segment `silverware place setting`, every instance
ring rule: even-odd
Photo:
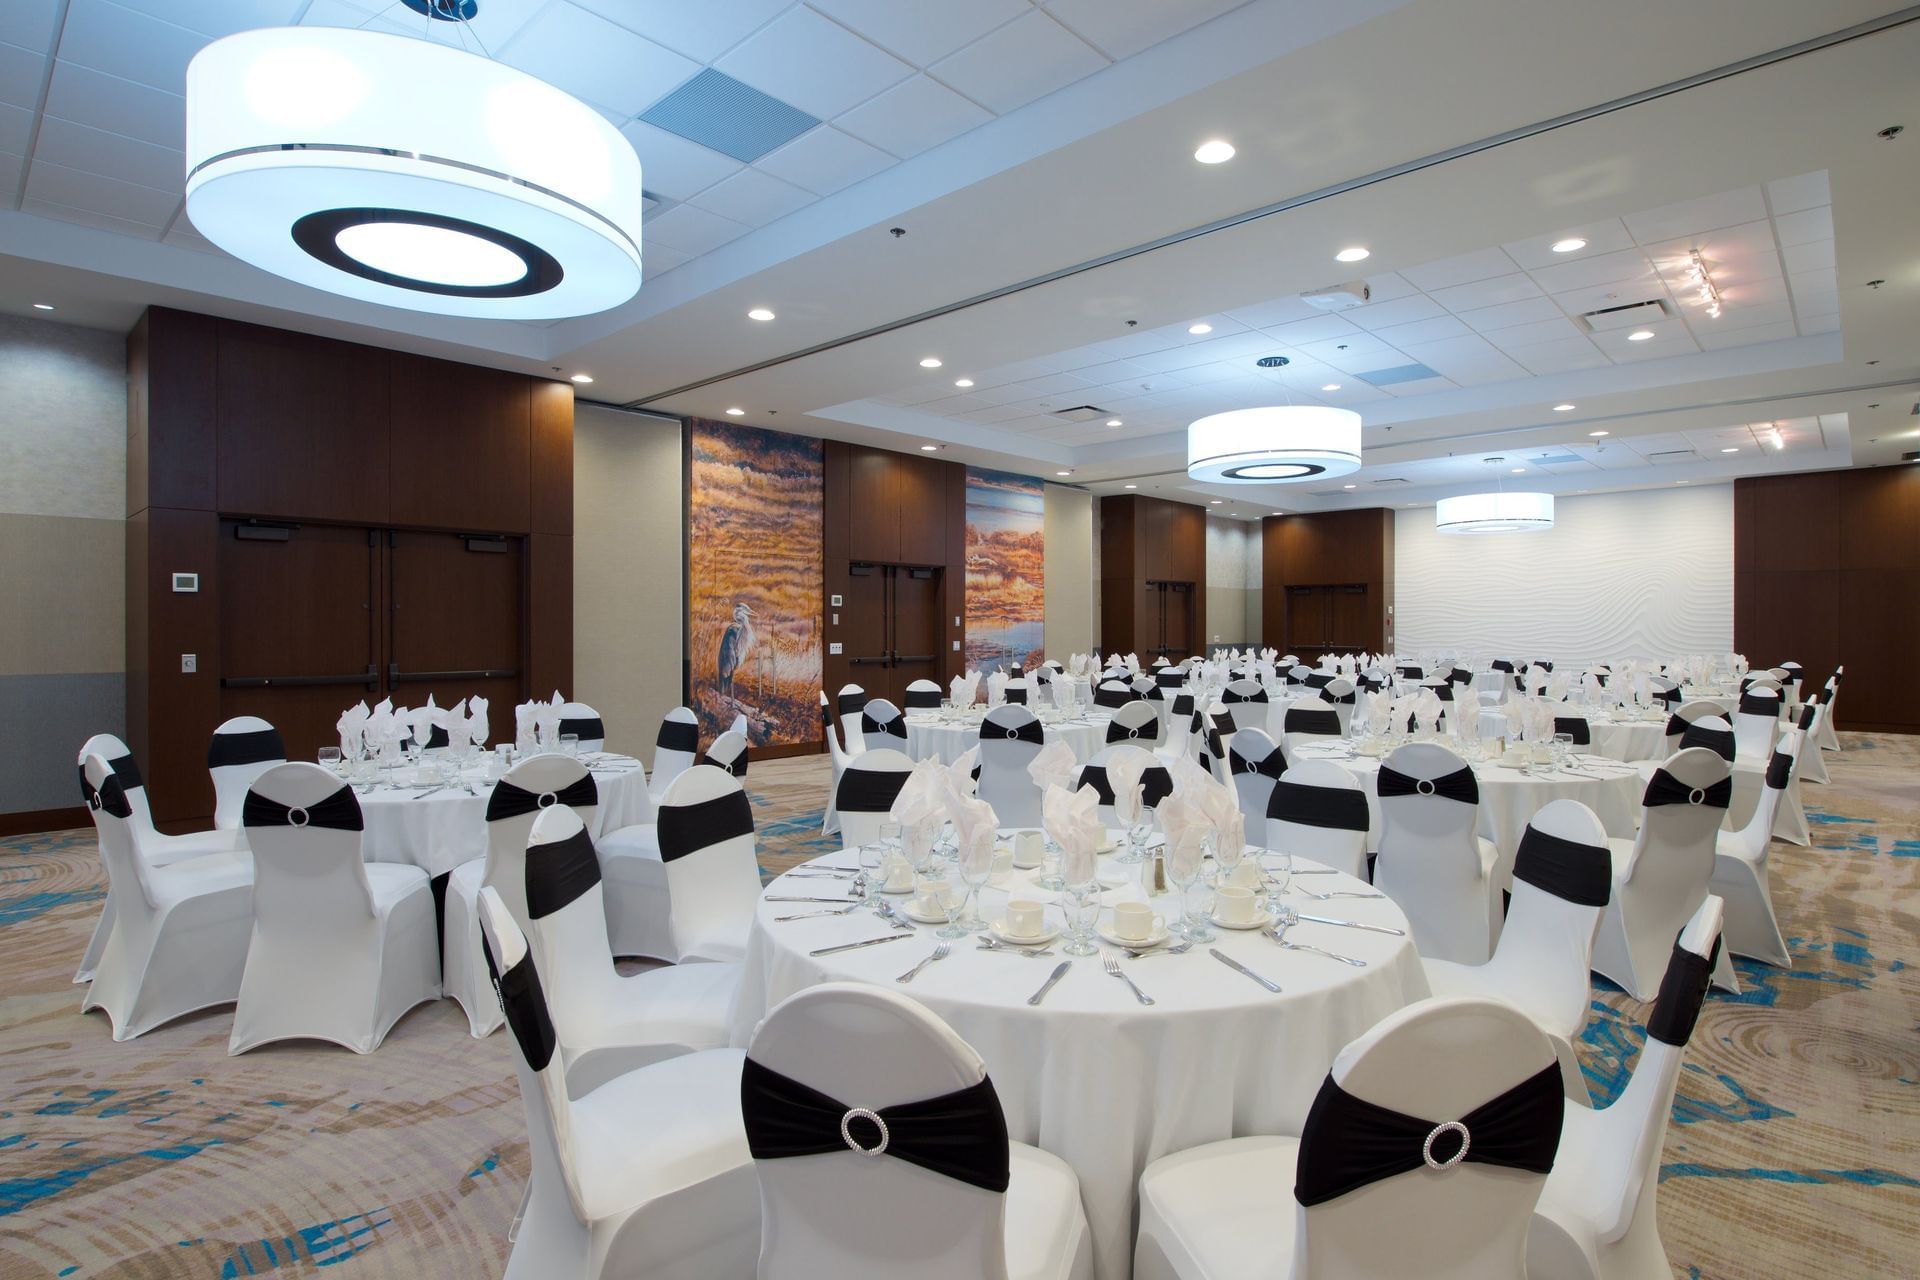
[[[1024,947],[1003,942],[990,936],[981,936],[976,950],[1035,958],[1053,954],[1051,944],[1037,947]]]
[[[947,957],[951,952],[951,944],[942,941],[930,954],[904,973],[897,977],[895,981],[902,984],[909,983],[923,970],[930,965]]]
[[[1039,1006],[1045,997],[1072,967],[1072,960],[1063,960],[1057,965],[1043,984],[1035,994],[1028,999],[1027,1003],[1031,1006]]]
[[[1337,890],[1322,892],[1316,892],[1302,888],[1300,892],[1310,898],[1323,901],[1338,898],[1369,899],[1383,899],[1387,895],[1377,892],[1372,892]]]
[[[1278,994],[1282,992],[1282,988],[1277,984],[1255,972],[1243,964],[1216,948],[1210,948],[1209,952],[1215,959],[1273,993]]]
[[[1144,1006],[1151,1006],[1156,1002],[1143,992],[1133,980],[1121,967],[1117,957],[1109,953],[1102,957],[1102,964],[1105,971],[1109,976],[1119,978],[1128,985],[1139,1003]]]
[[[820,957],[905,939],[909,934],[892,933],[877,937],[815,949],[807,953],[812,957]]]
[[[1136,960],[1158,956],[1167,956],[1184,954],[1192,949],[1193,944],[1189,940],[1170,946],[1142,947],[1138,948],[1130,947],[1125,948],[1130,959]]]
[[[1335,918],[1323,917],[1302,913],[1296,913],[1297,920],[1356,929],[1402,937],[1406,936],[1405,931],[1397,928]]]
[[[802,912],[772,918],[774,922],[785,922],[806,919],[828,917],[843,917],[864,904],[856,901],[837,908]]]
[[[1310,944],[1293,942],[1286,939],[1285,934],[1295,923],[1294,919],[1283,917],[1275,926],[1262,930],[1262,934],[1283,949],[1313,953],[1355,967],[1366,967],[1368,962]]]

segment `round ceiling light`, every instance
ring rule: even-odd
[[[1488,492],[1440,499],[1435,506],[1435,529],[1443,533],[1494,533],[1550,530],[1554,525],[1554,497],[1551,493],[1531,492]]]
[[[1204,164],[1219,164],[1231,159],[1236,153],[1232,144],[1221,139],[1214,139],[1202,143],[1194,153],[1195,160]]]
[[[1350,474],[1361,466],[1361,418],[1353,410],[1315,405],[1253,407],[1212,415],[1193,422],[1188,429],[1188,475],[1196,480],[1248,483],[1289,482]]]
[[[400,36],[340,28],[300,27],[250,30],[209,43],[192,59],[187,76],[186,211],[197,232],[233,255],[278,276],[350,298],[413,310],[494,319],[551,319],[604,311],[631,298],[641,285],[641,168],[631,146],[597,111],[525,72],[451,47]]]
[[[1588,240],[1578,237],[1570,237],[1554,242],[1551,246],[1551,251],[1557,254],[1562,254],[1575,252],[1586,247]]]

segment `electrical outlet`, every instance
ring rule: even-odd
[[[958,653],[961,649],[961,642],[956,640],[952,642],[952,650]]]
[[[192,674],[197,673],[197,654],[183,653],[180,660],[182,674]]]
[[[836,656],[842,655],[843,651],[843,646],[839,643],[829,643],[829,656]]]

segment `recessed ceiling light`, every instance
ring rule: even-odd
[[[1551,246],[1551,250],[1556,253],[1568,253],[1575,252],[1587,246],[1587,240],[1576,237],[1571,237],[1554,242]]]
[[[1610,433],[1605,430],[1597,430],[1589,433],[1589,438],[1600,438],[1608,436]]]
[[[1221,505],[1222,500],[1216,499],[1211,501],[1210,505]]]
[[[1641,329],[1632,332],[1627,335],[1627,340],[1637,342],[1651,340],[1655,335],[1653,331],[1645,329]]]
[[[1270,515],[1278,517],[1279,516],[1284,516],[1286,513],[1282,511],[1275,511],[1270,513]]]
[[[1678,485],[1685,485],[1691,483],[1686,480],[1677,480],[1675,483]]]
[[[747,314],[750,319],[762,322],[773,321],[777,315],[770,309],[763,307],[759,307],[750,310]]]
[[[1575,410],[1578,406],[1569,402],[1562,402],[1552,407],[1555,412],[1567,412]]]
[[[1734,453],[1739,451],[1738,447],[1725,447],[1721,449],[1722,454],[1729,453]]]
[[[1073,473],[1069,470],[1060,470],[1055,472],[1057,477],[1067,477]]]
[[[1205,164],[1219,164],[1231,159],[1235,154],[1235,147],[1225,140],[1215,139],[1204,142],[1194,152],[1195,161]]]
[[[1137,489],[1137,485],[1133,484],[1127,484],[1122,487],[1129,490]]]
[[[1210,324],[1203,322],[1190,325],[1187,331],[1190,335],[1202,335],[1212,332],[1212,327]]]
[[[1330,383],[1322,386],[1321,389],[1324,392],[1333,392],[1341,389],[1341,384],[1337,383]]]
[[[1109,428],[1116,428],[1123,425],[1122,419],[1117,418],[1113,418],[1106,421],[1105,425]]]
[[[931,369],[940,368],[943,362],[939,358],[930,356],[919,360],[920,367]]]
[[[1525,468],[1512,468],[1510,474],[1524,474]]]
[[[960,378],[955,381],[954,385],[959,388],[972,388],[975,384],[971,378]]]
[[[1343,486],[1344,489],[1351,490],[1355,489],[1357,486],[1354,484],[1348,484]]]
[[[1357,246],[1341,249],[1335,256],[1337,262],[1347,263],[1362,261],[1370,256],[1370,250]]]
[[[592,376],[584,373],[577,373],[571,376],[570,380],[575,383],[584,385],[593,383],[594,380]]]
[[[742,416],[745,412],[744,408],[736,407],[730,407],[725,410],[726,414],[732,416]]]
[[[38,303],[31,304],[35,310],[51,311],[55,309],[52,304]]]
[[[925,452],[934,452],[939,450],[940,446],[935,444],[924,444],[919,448]]]

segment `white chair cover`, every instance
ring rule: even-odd
[[[1091,1248],[1074,1172],[1056,1156],[1007,1139],[1005,1123],[978,1055],[934,1014],[901,994],[863,984],[831,983],[805,989],[776,1006],[754,1031],[742,1092],[750,1140],[763,1152],[794,1141],[797,1108],[785,1096],[794,1085],[830,1100],[807,1115],[839,1150],[757,1159],[762,1215],[758,1280],[1013,1280],[1088,1280],[1092,1273]],[[832,1107],[863,1108],[885,1118],[890,1109],[955,1094],[954,1111],[979,1118],[959,1143],[974,1143],[953,1161],[982,1167],[981,1186],[902,1157],[916,1149],[914,1121],[896,1116],[885,1142],[893,1154],[870,1157],[851,1148],[878,1145],[865,1120],[830,1114]]]
[[[666,789],[679,774],[695,763],[698,747],[698,726],[696,714],[685,706],[674,708],[664,715],[657,738],[653,765],[649,780],[650,795],[656,807]]]
[[[266,720],[251,715],[228,719],[215,729],[208,748],[208,766],[215,790],[216,800],[214,820],[216,829],[235,832],[241,825],[241,811],[248,791],[255,779],[274,765],[285,762],[285,750],[278,731]]]
[[[578,739],[578,750],[582,752],[598,752],[604,749],[606,733],[603,720],[598,712],[588,704],[577,702],[563,703],[558,730],[560,734],[574,734]]]
[[[822,732],[831,760],[831,778],[827,804],[823,814],[822,835],[828,835],[839,831],[841,827],[837,806],[839,784],[849,757],[841,748],[828,697],[823,688],[820,692]]]
[[[891,748],[873,746],[849,763],[836,788],[836,802],[842,815],[842,834],[846,845],[855,847],[877,843],[880,838],[880,827],[889,820],[888,815],[915,763],[905,753]]]
[[[1791,804],[1797,808],[1801,780],[1829,785],[1830,777],[1821,752],[1809,748],[1801,751],[1794,770],[1794,785],[1790,790]],[[1796,713],[1796,723],[1803,736],[1803,742],[1811,744],[1819,743],[1828,713],[1821,694],[1816,693],[1803,702]],[[1776,833],[1802,846],[1810,844],[1810,836],[1804,831],[1791,834],[1785,831]],[[1798,823],[1801,828],[1805,827],[1804,813],[1800,813]]]
[[[251,927],[252,864],[250,855],[240,852],[206,854],[158,867],[141,855],[126,794],[104,758],[89,754],[82,768],[95,794],[91,807],[116,907],[115,919],[83,1001],[82,1010],[105,1009],[116,1041],[128,1040],[185,1014],[237,999]]]
[[[1791,968],[1791,957],[1776,916],[1770,892],[1767,857],[1780,809],[1789,791],[1798,754],[1804,749],[1804,739],[1797,728],[1784,735],[1769,761],[1760,796],[1749,821],[1740,831],[1719,830],[1716,834],[1716,856],[1708,891],[1724,900],[1726,949],[1734,954],[1754,958],[1773,965]]]
[[[361,845],[362,813],[352,788],[331,772],[303,761],[275,765],[257,778],[243,807],[243,826],[254,863],[253,924],[229,1042],[230,1055],[278,1040],[319,1038],[364,1054],[374,1050],[405,1011],[441,995],[435,906],[427,872],[411,863],[363,862]]]
[[[1275,785],[1286,769],[1285,755],[1273,740],[1262,728],[1244,727],[1235,732],[1228,759],[1229,772],[1250,837],[1259,842],[1266,829],[1269,805]]]
[[[1041,823],[1041,791],[1028,772],[1028,766],[1044,745],[1044,731],[1032,711],[1023,706],[1005,705],[989,711],[983,721],[980,743],[980,773],[976,796],[991,805],[1002,827],[1038,827]]]
[[[906,751],[908,736],[904,716],[890,700],[875,697],[866,703],[859,716],[860,728],[864,749],[883,747]]]
[[[498,974],[499,1000],[512,1027],[513,1058],[526,1116],[532,1173],[505,1274],[506,1280],[583,1280],[645,1276],[649,1280],[703,1280],[751,1275],[759,1239],[759,1204],[739,1109],[741,1051],[724,1048],[683,1055],[618,1076],[576,1100],[569,1098],[564,1070],[567,1045],[559,1038],[528,941],[492,886],[484,886],[478,904],[488,966]]]
[[[720,768],[739,779],[744,779],[747,775],[749,760],[748,736],[744,730],[736,728],[718,735],[701,758],[701,764]]]
[[[1370,819],[1363,785],[1353,773],[1332,761],[1303,761],[1286,769],[1273,785],[1264,826],[1249,829],[1265,831],[1265,844],[1272,850],[1301,855],[1363,881],[1369,879],[1366,851]]]
[[[1165,705],[1145,698],[1131,701],[1113,712],[1105,734],[1105,741],[1108,745],[1124,742],[1152,746],[1164,737],[1161,713]]]
[[[839,720],[844,750],[850,757],[857,755],[866,748],[861,730],[860,718],[868,700],[865,691],[857,684],[849,683],[841,687],[836,697],[835,708]]]
[[[1844,670],[1840,665],[1824,687],[1824,710],[1818,743],[1822,750],[1839,752],[1841,748],[1837,735],[1835,720],[1837,713],[1837,696]]]
[[[1497,925],[1501,886],[1494,878],[1498,855],[1494,844],[1478,836],[1478,783],[1465,761],[1441,744],[1415,742],[1399,747],[1384,760],[1376,777],[1381,825],[1373,882],[1407,913],[1419,953],[1426,959],[1448,960],[1463,964],[1482,964],[1489,958]],[[1391,795],[1395,775],[1411,780],[1412,794]]]
[[[916,679],[908,684],[904,691],[906,712],[937,711],[941,707],[946,695],[940,684],[930,679]],[[1051,677],[1051,669],[1043,666],[1035,672],[1036,680],[1043,682]]]
[[[1746,761],[1764,761],[1770,758],[1779,722],[1781,699],[1779,691],[1754,687],[1742,692],[1735,712],[1732,726],[1736,742],[1736,759]]]
[[[1282,718],[1282,740],[1289,759],[1293,758],[1298,745],[1343,736],[1338,709],[1335,705],[1316,696],[1299,699],[1287,707]]]
[[[1132,757],[1140,772],[1142,809],[1152,809],[1173,792],[1172,774],[1160,760],[1143,746],[1122,742],[1104,748],[1078,770],[1073,784],[1076,791],[1082,786],[1092,786],[1101,799],[1097,807],[1098,816],[1105,827],[1114,829],[1121,828],[1108,770],[1117,759]]]

